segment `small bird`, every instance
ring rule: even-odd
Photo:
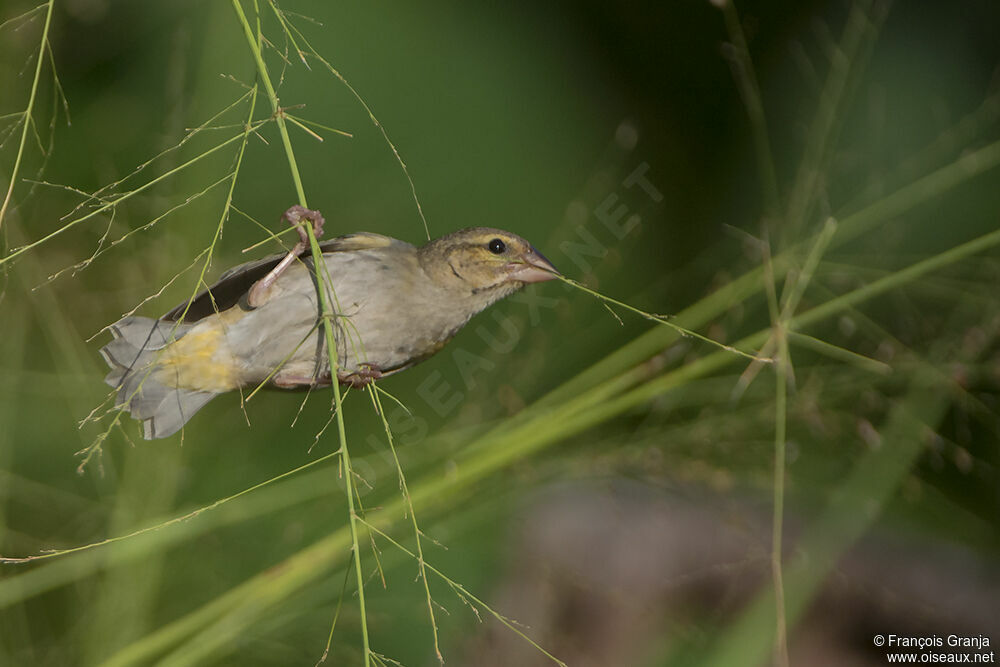
[[[164,438],[177,432],[197,411],[218,394],[266,383],[282,388],[327,386],[333,381],[322,327],[317,285],[305,224],[312,223],[317,237],[322,234],[323,216],[297,205],[282,216],[298,229],[300,239],[290,252],[239,265],[225,272],[213,286],[156,319],[129,315],[109,328],[114,338],[100,350],[111,369],[104,382],[117,389],[116,405],[142,421],[145,439]],[[337,381],[358,387],[406,369],[438,352],[475,314],[528,284],[553,279],[559,274],[549,261],[521,237],[498,229],[475,227],[457,231],[419,246],[373,233],[354,233],[322,243],[327,302],[331,305],[337,351]]]

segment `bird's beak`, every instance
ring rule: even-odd
[[[528,252],[523,255],[521,262],[510,265],[511,269],[510,278],[525,283],[535,283],[555,279],[559,273],[548,259],[531,247]]]

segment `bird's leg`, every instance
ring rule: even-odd
[[[280,372],[273,377],[272,381],[275,386],[281,388],[288,389],[304,387],[325,387],[330,385],[330,375],[326,374],[321,377],[291,374]]]
[[[299,205],[295,205],[286,210],[282,217],[297,229],[300,239],[284,258],[265,276],[252,286],[247,297],[247,304],[252,308],[259,306],[268,290],[293,261],[306,250],[309,244],[308,234],[304,226],[303,218],[312,222],[315,237],[320,238],[323,232],[324,218],[318,211],[307,209]]]
[[[320,377],[301,375],[283,371],[276,374],[272,379],[272,383],[277,387],[286,389],[304,387],[324,387],[330,385],[330,374],[328,373]],[[338,374],[338,381],[342,384],[348,385],[354,388],[362,388],[384,376],[383,372],[376,366],[369,364],[364,364],[358,369],[349,373]]]

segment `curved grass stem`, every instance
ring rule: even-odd
[[[48,38],[54,4],[54,0],[48,0],[45,19],[41,38],[34,76],[29,96],[28,103],[21,119],[22,129],[19,145],[6,194],[0,207],[0,228],[1,228],[12,198],[13,192],[24,154],[29,130],[33,123],[33,112],[38,90],[45,55],[48,51]]]

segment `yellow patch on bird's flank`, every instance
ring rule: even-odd
[[[238,369],[228,352],[223,329],[219,326],[196,327],[196,328],[165,348],[155,363],[156,367],[156,379],[166,385],[185,389],[221,393],[237,388],[239,384]]]

